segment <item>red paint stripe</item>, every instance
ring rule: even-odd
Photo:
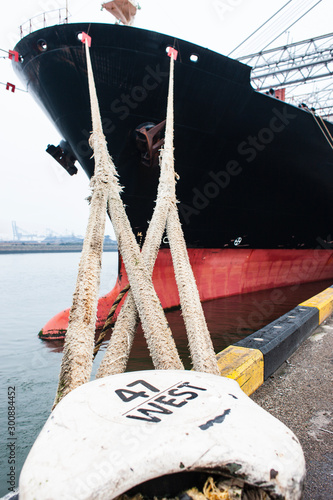
[[[309,250],[286,250],[212,249],[188,249],[189,257],[202,301],[261,290],[333,278],[333,251],[321,249]],[[174,275],[170,250],[163,249],[159,252],[153,274],[153,282],[162,305],[165,309],[179,305],[179,297]],[[96,328],[102,327],[112,305],[121,290],[128,282],[126,272],[122,261],[120,261],[120,272],[115,286],[111,292],[99,299]],[[69,309],[56,314],[44,327],[41,338],[45,338],[50,331],[66,330],[68,325]]]

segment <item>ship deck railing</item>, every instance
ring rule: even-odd
[[[68,10],[65,6],[64,8],[61,8],[44,12],[32,17],[25,22],[20,26],[20,37],[22,38],[35,31],[43,28],[57,24],[67,24],[69,15]]]

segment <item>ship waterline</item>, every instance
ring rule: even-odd
[[[213,249],[188,249],[190,261],[202,301],[259,291],[312,282],[319,280],[329,280],[332,276],[332,264],[333,256],[330,250],[268,250],[228,249],[223,250]],[[161,249],[158,255],[153,274],[153,283],[164,309],[169,310],[179,306],[179,297],[173,269],[171,254],[168,249]],[[113,304],[121,291],[125,288],[128,283],[125,267],[120,257],[118,278],[114,287],[110,292],[99,299],[96,326],[97,331],[102,328]],[[60,312],[48,321],[39,333],[41,338],[50,340],[63,339],[67,328],[69,316],[69,308]],[[117,308],[116,315],[122,306],[122,301]]]
[[[138,242],[142,243],[153,211],[159,177],[158,150],[163,141],[168,83],[168,66],[167,47],[175,46],[180,53],[175,65],[175,168],[180,177],[177,186],[181,222],[202,300],[291,284],[333,278],[333,269],[331,196],[333,192],[333,152],[330,143],[311,113],[259,92],[250,86],[250,67],[199,46],[158,33],[125,26],[83,23],[59,25],[37,31],[22,39],[15,48],[21,56],[21,63],[13,62],[16,71],[65,139],[72,158],[76,158],[89,176],[93,175],[93,162],[88,141],[91,128],[90,108],[84,49],[79,34],[88,32],[92,39],[91,56],[104,129],[109,149],[119,172],[120,182],[124,187],[123,202]],[[178,297],[174,284],[167,238],[164,239],[154,272],[154,283],[157,290],[161,284],[162,303],[165,308],[177,305]],[[333,134],[333,125],[325,122],[328,131]],[[124,273],[120,267],[120,282]]]

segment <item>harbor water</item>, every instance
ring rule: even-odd
[[[19,474],[28,452],[50,413],[56,391],[61,360],[63,343],[42,341],[38,337],[38,332],[53,315],[70,306],[76,279],[76,274],[80,253],[46,253],[42,254],[9,254],[0,256],[0,274],[1,278],[0,301],[1,328],[0,332],[1,356],[0,432],[1,438],[0,463],[0,496],[5,495],[13,483],[18,484]],[[216,352],[262,327],[333,283],[326,281],[259,292],[210,301],[204,304],[204,310]],[[178,310],[168,313],[168,319],[185,366],[191,368],[181,314]],[[142,332],[139,327],[129,365],[130,371],[152,368]],[[117,252],[106,252],[103,257],[103,267],[101,285],[101,294],[107,293],[114,285],[117,273]],[[106,341],[95,360],[93,374],[95,373],[106,348]]]

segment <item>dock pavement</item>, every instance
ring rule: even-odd
[[[333,315],[318,326],[314,332],[283,365],[258,388],[251,398],[262,407],[289,427],[299,439],[305,456],[307,472],[303,500],[326,500],[333,499]]]

